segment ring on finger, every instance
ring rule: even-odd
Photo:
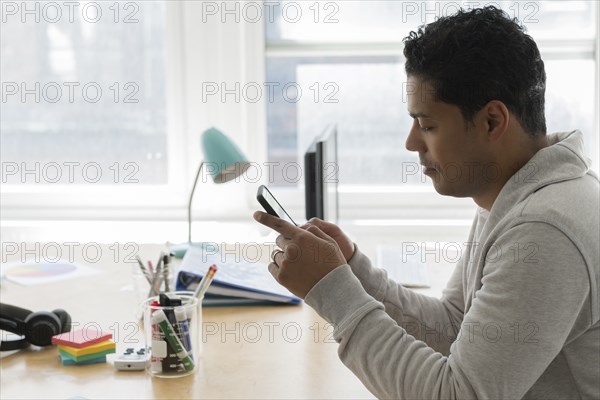
[[[276,265],[277,265],[276,258],[277,254],[282,253],[282,254],[285,253],[281,250],[277,249],[273,251],[271,255],[271,258]]]

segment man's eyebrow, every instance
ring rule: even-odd
[[[413,119],[418,118],[431,118],[431,117],[423,113],[419,112],[415,113],[409,112],[409,116],[413,118]]]

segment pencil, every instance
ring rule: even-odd
[[[217,266],[214,264],[209,267],[207,272],[202,279],[194,294],[195,297],[199,298],[203,298],[215,275],[217,271]]]

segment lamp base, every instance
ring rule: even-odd
[[[184,243],[173,245],[169,247],[169,252],[176,258],[180,259],[184,257],[188,249],[192,246],[194,247],[207,249],[207,246],[215,246],[215,243],[199,242],[187,242],[189,243]]]

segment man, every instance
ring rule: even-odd
[[[599,184],[584,155],[580,131],[546,135],[544,112],[545,72],[536,44],[517,23],[493,6],[444,17],[410,34],[405,40],[408,112],[414,118],[405,147],[418,153],[425,172],[439,194],[472,198],[479,207],[468,239],[468,244],[440,300],[417,294],[386,278],[337,226],[315,219],[300,228],[258,211],[254,218],[279,232],[278,247],[268,268],[274,277],[335,326],[334,336],[339,344],[339,358],[380,398],[476,398],[499,399],[540,398],[549,399],[600,398],[599,245]]]

